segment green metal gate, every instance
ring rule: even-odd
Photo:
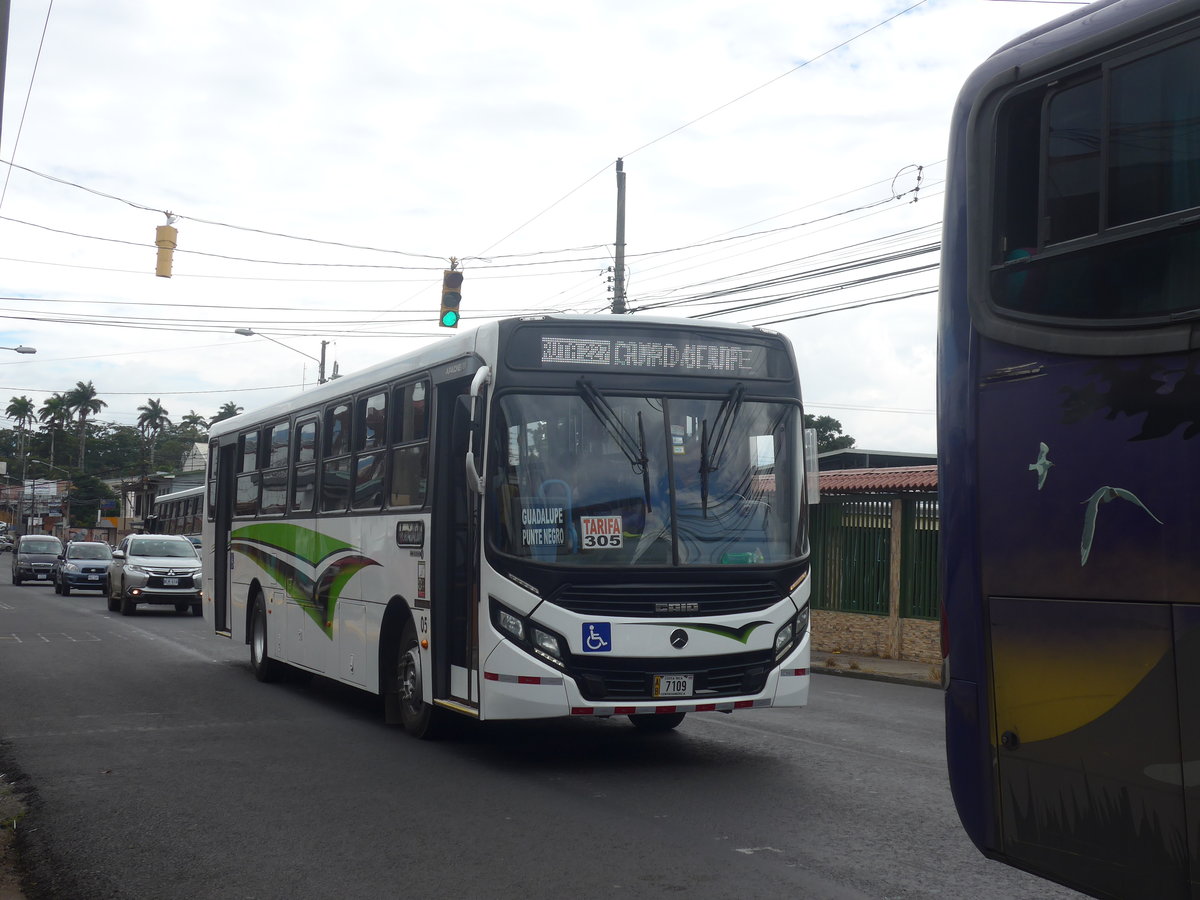
[[[836,611],[887,615],[889,611],[890,530],[891,500],[861,496],[838,496],[824,495],[819,505],[812,508],[812,594],[814,608]]]

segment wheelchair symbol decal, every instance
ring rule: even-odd
[[[587,622],[582,625],[582,646],[585,653],[611,652],[611,622]]]

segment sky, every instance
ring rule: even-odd
[[[98,420],[132,426],[149,398],[159,399],[175,421],[193,411],[210,418],[228,400],[251,411],[315,384],[321,351],[345,375],[448,335],[437,324],[442,271],[453,256],[464,273],[461,330],[501,316],[559,311],[604,314],[610,309],[619,158],[626,174],[626,297],[633,315],[704,317],[777,329],[795,345],[807,413],[834,416],[863,449],[935,452],[936,274],[950,112],[962,82],[999,45],[1081,4],[992,0],[748,0],[594,0],[431,3],[358,0],[217,0],[188,4],[127,0],[12,0],[0,157],[0,347],[35,346],[37,354],[0,353],[0,401],[25,394],[37,403],[90,379],[107,405]],[[172,215],[179,235],[171,279],[155,277],[155,233]]]

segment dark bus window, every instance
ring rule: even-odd
[[[273,468],[287,465],[289,444],[289,423],[285,421],[271,426],[266,430],[266,451],[267,459],[265,463],[266,467]]]
[[[277,468],[263,471],[260,507],[261,514],[283,514],[287,508],[287,490],[288,472],[287,468]]]
[[[397,386],[394,392],[393,419],[391,443],[396,444],[428,439],[428,383],[423,381]]]
[[[254,516],[257,512],[259,477],[256,471],[237,475],[237,490],[235,504],[235,516],[240,517]]]
[[[1200,99],[1196,86],[1200,84],[1200,41],[1193,40],[1115,68],[1111,75],[1109,173],[1109,228],[1200,206]]]
[[[297,422],[297,437],[293,459],[295,463],[315,462],[316,458],[317,423],[315,418]]]
[[[426,493],[428,469],[428,443],[422,443],[396,448],[391,451],[391,484],[389,506],[416,506],[423,505]]]
[[[385,461],[386,455],[382,452],[371,454],[365,454],[358,457],[355,463],[355,482],[352,506],[355,510],[376,509],[382,508],[384,496]]]
[[[387,427],[387,393],[381,393],[359,398],[357,405],[357,450],[371,450],[381,448],[386,443]]]
[[[317,469],[315,464],[308,464],[295,467],[293,477],[291,511],[296,512],[312,512],[314,505]]]
[[[1100,217],[1100,167],[1102,108],[1102,83],[1098,78],[1085,83],[1064,89],[1051,96],[1047,106],[1046,208],[1048,228],[1046,243],[1055,243],[1099,232]]]
[[[325,426],[324,455],[326,459],[343,455],[350,452],[350,406],[348,402],[341,402],[326,409]]]
[[[351,463],[349,456],[338,459],[325,461],[322,467],[321,490],[321,498],[320,507],[322,512],[343,511],[347,508],[350,491]]]
[[[258,468],[257,452],[258,448],[258,432],[252,432],[241,435],[239,440],[240,458],[238,472],[252,472]]]

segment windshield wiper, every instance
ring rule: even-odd
[[[634,472],[642,475],[647,512],[651,510],[648,462],[642,413],[637,412],[638,426],[638,437],[634,437],[621,421],[605,397],[586,379],[580,378],[577,383],[580,395],[591,412],[604,426],[607,432],[630,463]]]
[[[732,426],[744,402],[744,385],[738,383],[730,391],[718,411],[714,428],[713,445],[710,452],[707,418],[701,422],[701,455],[700,468],[702,515],[707,518],[709,474],[717,470],[722,462],[724,453],[733,430]]]

